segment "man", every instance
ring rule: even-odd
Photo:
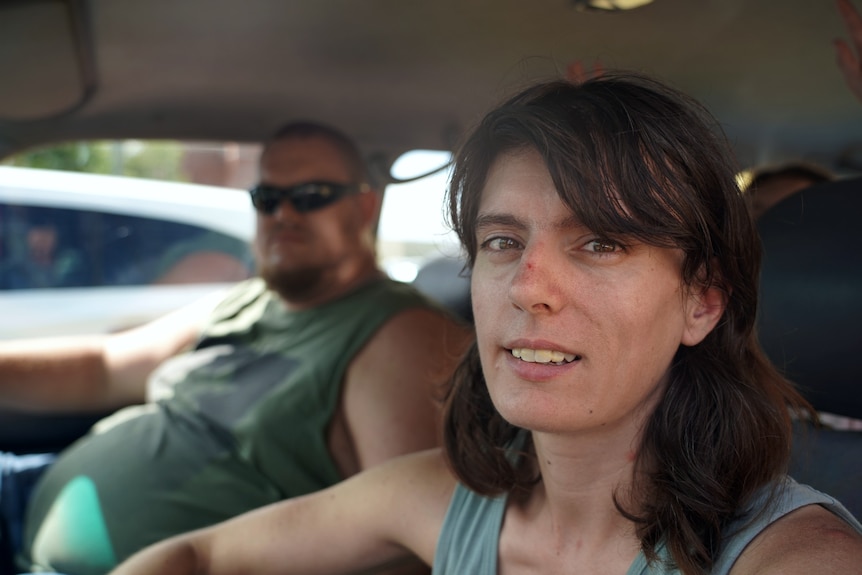
[[[382,199],[369,187],[367,171],[354,144],[338,131],[317,124],[301,123],[282,127],[266,145],[261,160],[261,183],[251,191],[258,213],[255,252],[260,278],[243,282],[216,306],[204,301],[129,332],[110,336],[12,344],[0,349],[0,396],[13,405],[66,410],[101,409],[136,404],[97,424],[89,436],[66,450],[42,477],[29,503],[20,566],[77,574],[103,573],[136,550],[164,537],[200,527],[275,501],[319,490],[387,459],[438,444],[437,399],[471,337],[467,330],[408,287],[386,279],[375,263],[374,228]]]
[[[86,271],[80,253],[70,246],[63,246],[57,224],[58,213],[50,208],[30,208],[28,227],[25,234],[25,252],[7,262],[4,267],[5,283],[9,289],[27,288],[32,289],[62,287],[74,287],[86,284]]]

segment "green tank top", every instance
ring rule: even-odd
[[[327,428],[338,404],[343,377],[353,357],[384,322],[406,308],[435,306],[411,287],[391,280],[375,281],[338,300],[313,309],[289,312],[258,278],[239,285],[215,311],[215,317],[195,349],[164,364],[151,378],[149,390],[152,403],[124,409],[96,425],[90,434],[66,450],[40,481],[29,506],[21,565],[81,575],[103,573],[139,549],[171,535],[216,523],[260,506],[326,488],[342,479],[327,448]]]
[[[505,495],[492,498],[481,496],[458,483],[455,490],[445,517],[435,552],[432,575],[496,575],[497,571],[499,537],[505,512],[507,499]],[[768,510],[751,522],[751,515],[746,515],[728,527],[725,544],[711,571],[711,575],[727,575],[736,560],[748,544],[766,527],[790,512],[806,505],[819,504],[843,519],[862,534],[862,525],[834,498],[787,478],[778,498]],[[625,575],[679,575],[679,571],[667,566],[668,553],[663,546],[656,551],[661,561],[648,563],[643,553],[639,553]],[[764,489],[751,507],[759,512],[767,502],[768,492]],[[577,566],[572,566],[573,572],[577,571]]]

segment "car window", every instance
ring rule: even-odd
[[[206,283],[216,281],[237,281],[252,274],[252,266],[249,245],[237,238],[198,226],[146,217],[109,213],[103,211],[0,203],[0,285],[5,290],[144,285],[174,283]],[[183,273],[182,267],[193,265],[193,258],[203,254],[222,255],[209,258],[210,265],[203,274]]]
[[[254,228],[254,213],[246,191],[239,185],[224,185],[225,180],[242,179],[241,172],[256,161],[255,154],[216,147],[184,146],[176,142],[153,145],[136,141],[123,143],[68,143],[8,159],[0,169],[0,294],[0,339],[115,332],[139,325],[254,275],[251,241]],[[108,153],[127,151],[128,155]]]
[[[140,285],[205,281],[229,281],[232,276],[228,271],[238,269],[223,258],[215,258],[182,274],[170,269],[171,259],[179,259],[183,252],[208,247],[234,256],[243,249],[228,236],[205,233],[177,223],[94,212],[80,213],[73,210],[63,210],[54,217],[65,220],[62,240],[66,255],[81,254],[86,265],[85,279],[80,279],[80,272],[57,275],[41,273],[36,283],[15,278],[2,284],[8,290],[10,286],[53,287],[119,285]],[[32,151],[9,158],[5,163],[18,166],[110,174],[238,188],[249,188],[256,180],[259,145],[218,142],[128,141],[69,142]],[[445,168],[452,155],[449,151],[415,150],[401,155],[391,166],[391,183],[386,187],[378,231],[378,257],[381,266],[392,278],[408,282],[415,278],[419,268],[430,259],[458,256],[458,240],[445,224],[444,199],[449,172]],[[0,253],[4,263],[14,259],[19,270],[25,257],[24,238],[28,224],[25,208],[10,206],[11,211],[4,235],[14,253]],[[250,273],[252,268],[245,253],[243,273]]]
[[[378,246],[381,265],[388,274],[395,279],[409,282],[415,278],[420,267],[432,259],[443,257],[457,257],[460,249],[456,235],[449,228],[446,222],[444,201],[449,174],[448,169],[437,170],[448,163],[451,153],[441,151],[416,150],[402,155],[392,166],[392,176],[397,179],[413,181],[390,184],[385,192],[378,231]]]

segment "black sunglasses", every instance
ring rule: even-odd
[[[274,213],[282,201],[289,201],[296,211],[303,213],[321,209],[346,196],[368,190],[368,186],[364,184],[357,185],[326,182],[307,182],[288,187],[281,187],[265,184],[259,184],[250,190],[252,204],[259,212],[269,215]]]

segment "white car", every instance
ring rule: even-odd
[[[253,269],[250,245],[256,220],[247,193],[242,190],[121,177],[0,166],[0,339],[111,332],[137,325],[252,275]]]

